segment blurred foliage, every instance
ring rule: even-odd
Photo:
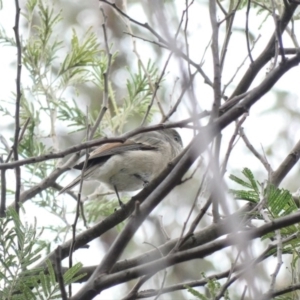
[[[230,193],[234,196],[235,199],[246,200],[256,204],[262,208],[257,211],[257,219],[264,219],[260,212],[266,211],[270,220],[290,215],[290,214],[299,210],[292,195],[288,190],[278,188],[271,184],[258,183],[250,169],[245,168],[242,173],[246,177],[246,181],[234,175],[230,175],[230,179],[243,187],[243,190],[230,189]],[[284,238],[298,233],[300,229],[299,224],[294,224],[296,225],[287,226],[280,229],[281,237]],[[283,252],[289,253],[300,246],[300,239],[298,238],[284,245]],[[271,239],[275,238],[276,233],[272,232],[262,237],[262,239]]]
[[[218,280],[214,279],[210,279],[206,277],[204,273],[202,273],[202,275],[207,281],[207,283],[205,287],[207,288],[207,292],[206,295],[199,292],[195,289],[191,287],[187,286],[186,287],[189,293],[190,293],[198,299],[203,300],[217,299],[216,298],[216,297],[219,293],[221,291],[222,287],[221,283]],[[229,294],[228,290],[225,290],[222,298],[223,298],[226,300],[230,300]],[[208,297],[207,295],[208,293]]]
[[[23,224],[20,219],[18,214],[12,209],[8,208],[6,218],[0,218],[0,229],[1,233],[0,244],[0,260],[1,264],[0,271],[0,285],[1,289],[0,294],[1,299],[17,300],[18,299],[61,299],[60,287],[57,282],[53,265],[48,260],[47,265],[47,271],[45,274],[45,268],[34,268],[35,263],[45,255],[45,251],[47,244],[40,239],[42,231],[38,232],[36,225]],[[85,274],[76,275],[82,266],[79,262],[62,275],[66,286],[83,277]]]

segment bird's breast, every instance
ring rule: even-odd
[[[149,182],[153,179],[164,169],[168,162],[169,161],[164,160],[162,154],[157,151],[144,151],[138,150],[136,151],[130,151],[120,154],[112,156],[97,172],[98,179],[106,184],[111,188],[116,187],[118,191],[133,191],[141,189]]]

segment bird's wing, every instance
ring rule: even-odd
[[[100,165],[104,163],[113,155],[120,154],[127,151],[142,150],[155,150],[158,148],[146,144],[140,143],[136,143],[135,141],[131,140],[127,140],[126,142],[122,143],[120,142],[105,144],[99,147],[90,153],[88,160],[87,169],[96,164],[100,166]],[[74,166],[75,169],[82,170],[83,166],[84,166],[84,162],[82,162]]]
[[[128,140],[123,143],[118,142],[114,143],[105,144],[99,147],[90,153],[88,160],[88,162],[83,175],[84,179],[88,177],[94,170],[98,168],[108,160],[111,156],[116,154],[120,154],[126,151],[143,150],[155,150],[158,148],[145,144],[136,142],[132,140]],[[81,175],[76,178],[70,183],[62,189],[59,193],[60,194],[70,189],[79,183],[81,178]],[[81,171],[84,165],[84,161],[72,167]]]
[[[154,150],[158,148],[151,146],[147,144],[139,143],[134,142],[134,141],[129,140],[121,144],[120,142],[107,144],[101,146],[90,153],[89,159],[98,158],[98,157],[109,156],[122,153],[126,151],[139,150]]]

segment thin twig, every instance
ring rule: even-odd
[[[144,126],[146,122],[152,107],[156,98],[157,93],[159,88],[159,85],[162,80],[165,73],[166,69],[173,54],[174,53],[170,52],[168,57],[165,63],[162,71],[159,78],[158,79],[156,83],[155,81],[155,87],[154,91],[152,91],[153,94],[144,116],[140,125],[140,127],[142,127]],[[162,117],[163,121],[165,119],[165,115],[163,112]],[[162,113],[162,108],[161,111]],[[158,103],[160,103],[159,101]]]
[[[282,237],[279,229],[275,231],[277,243],[277,263],[274,271],[270,278],[272,278],[269,291],[270,293],[274,292],[275,289],[276,279],[283,263],[282,258],[283,250]]]
[[[132,18],[121,10],[121,9],[117,7],[117,5],[106,0],[98,0],[101,2],[105,3],[110,6],[120,14],[131,22],[150,31],[161,43],[165,44],[166,47],[180,57],[189,62],[192,66],[196,68],[199,73],[201,74],[204,79],[205,83],[211,86],[212,88],[213,84],[212,82],[203,70],[199,64],[193,61],[174,44],[176,43],[170,42],[165,39],[160,35],[147,23],[143,23],[139,22]]]
[[[164,216],[160,215],[158,217],[159,222],[159,226],[160,230],[163,235],[165,239],[165,241],[171,240],[170,239],[170,237],[166,231],[163,224],[163,217]]]
[[[269,163],[265,159],[254,147],[248,139],[244,132],[243,128],[240,128],[239,130],[241,138],[242,138],[245,143],[245,144],[250,151],[258,158],[263,165],[267,171],[272,173],[273,172],[271,167]]]
[[[86,154],[84,165],[81,172],[81,176],[80,181],[78,194],[77,201],[75,216],[74,221],[72,225],[72,242],[70,247],[69,260],[69,267],[70,269],[73,265],[73,253],[75,249],[76,235],[76,229],[77,223],[79,219],[80,213],[80,208],[82,208],[81,204],[80,206],[81,200],[81,193],[84,179],[84,175],[88,162],[89,154],[87,151]],[[87,107],[87,111],[86,126],[87,130],[86,135],[87,139],[89,138],[90,134],[90,128],[88,118],[88,109]],[[70,283],[68,287],[69,289],[69,297],[73,296],[72,295],[72,286]]]
[[[2,170],[1,171],[1,191],[0,208],[0,216],[1,218],[6,216],[5,209],[6,211],[6,170],[4,169]],[[0,157],[0,163],[4,162],[3,161],[2,157]]]
[[[5,169],[1,169],[1,190],[0,217],[4,217],[6,214],[5,215],[6,207],[6,171]],[[24,124],[22,128],[22,130],[19,136],[18,143],[20,143],[23,137],[29,123],[30,122],[30,118],[28,118]],[[5,162],[8,163],[11,157],[11,156],[14,152],[14,146],[13,146],[10,151],[7,157]],[[0,163],[3,163],[2,158]]]
[[[150,87],[152,94],[152,98],[142,121],[141,127],[142,127],[147,119],[147,118],[155,99],[158,107],[162,116],[164,117],[164,111],[160,101],[157,95],[158,88],[164,74],[165,69],[168,64],[170,59],[172,55],[172,52],[170,53],[168,58],[165,64],[165,68],[162,72],[159,80],[153,84],[152,79],[151,81],[151,76],[148,71],[141,58],[137,48],[137,44],[135,39],[133,37],[132,41],[133,45],[133,51],[136,56],[138,60],[138,64],[140,65],[143,70],[144,73],[147,78],[149,87]],[[120,13],[124,18],[125,16],[125,23],[131,36],[133,36],[133,32],[131,26],[131,21],[126,16],[128,15],[125,13]],[[126,5],[126,2],[123,2],[124,6]]]
[[[86,217],[85,218],[84,208],[83,201],[80,201],[80,209],[81,215],[83,222],[84,227],[87,229],[89,228]]]
[[[169,49],[165,44],[157,42],[157,41],[150,40],[144,37],[140,36],[134,34],[129,32],[123,31],[123,33],[130,36],[130,37],[138,39],[149,43],[154,44],[154,45],[164,49]]]
[[[166,69],[173,54],[172,50],[169,54],[167,59],[165,63],[162,71],[160,76],[155,84],[155,90],[154,90],[152,98],[145,114],[142,121],[140,126],[142,127],[145,123],[149,114],[155,98],[156,98],[156,94],[159,87],[159,84],[162,80],[165,73]],[[176,31],[174,39],[176,41],[177,38],[180,31],[181,25],[182,25],[185,13],[187,13],[186,10],[182,13],[182,16]],[[164,114],[162,116],[162,121],[160,122],[165,122],[169,117]],[[176,109],[179,104],[177,101],[176,105],[177,103]],[[170,113],[167,114],[170,116]]]
[[[247,285],[245,285],[241,298],[241,300],[244,300],[245,298],[245,297],[247,290]]]
[[[251,1],[256,5],[260,7],[265,11],[270,12],[268,13],[272,14],[272,10],[268,7],[265,5],[257,1],[253,0]]]
[[[207,174],[207,170],[206,170],[201,181],[200,185],[194,198],[194,200],[188,215],[184,223],[182,228],[181,233],[176,244],[170,253],[173,253],[179,250],[183,245],[188,238],[193,234],[195,227],[194,228],[195,220],[193,222],[188,232],[187,232],[184,237],[184,232],[186,228],[188,222],[196,206],[196,204],[200,194],[203,190],[203,186],[206,179]],[[203,215],[203,211],[206,210],[202,208],[200,212],[196,218],[197,222],[197,226],[200,221]],[[200,219],[199,215],[201,215]]]
[[[246,17],[246,23],[245,27],[246,39],[247,45],[248,55],[250,59],[251,65],[254,61],[251,53],[249,37],[249,14],[250,10],[251,0],[248,0],[247,4]]]
[[[106,71],[103,73],[104,81],[103,100],[101,109],[93,127],[91,128],[90,133],[88,139],[91,140],[95,134],[96,131],[100,125],[101,122],[108,108],[109,92],[108,88],[109,82],[110,72],[112,60],[112,55],[109,48],[107,34],[106,26],[107,22],[107,17],[104,12],[105,11],[101,8],[99,9],[101,10],[103,17],[103,21],[102,26],[105,44],[106,52],[108,59]]]
[[[20,143],[21,142],[25,132],[30,121],[30,117],[29,119],[28,117],[22,128],[22,130],[19,137],[18,143]],[[9,153],[5,161],[6,163],[9,162],[10,159],[12,154],[13,154],[13,148],[12,148]]]
[[[17,68],[16,89],[16,93],[15,116],[15,126],[14,143],[13,147],[14,161],[19,161],[18,150],[19,143],[20,123],[20,104],[22,95],[21,88],[21,82],[22,60],[22,47],[20,39],[19,27],[20,15],[20,10],[19,1],[15,0],[15,6],[16,10],[15,17],[15,24],[13,28],[14,29],[17,51]],[[21,189],[21,170],[19,166],[16,166],[15,171],[16,184],[15,197],[15,209],[18,214],[19,211],[19,204]]]
[[[140,287],[154,275],[156,273],[152,273],[144,276],[140,278],[139,279],[138,281],[131,290],[122,300],[132,300],[136,299],[136,296]],[[160,257],[164,257],[164,256],[160,249],[152,244],[148,243],[149,242],[144,242],[144,243],[149,245],[156,249],[160,256]],[[166,275],[166,271],[165,269],[164,276],[163,284],[160,289],[161,290],[162,290],[165,280]]]
[[[220,57],[221,57],[220,61],[221,69],[222,71],[224,65],[226,53],[227,53],[227,48],[230,40],[232,27],[235,16],[235,14],[240,4],[241,0],[238,0],[236,6],[228,13],[226,17],[227,21],[229,18],[229,22],[227,22],[226,27],[226,34],[224,43],[222,48]],[[230,2],[230,6],[234,6],[232,4],[235,2]],[[230,8],[231,10],[231,7]]]
[[[219,116],[219,109],[221,101],[221,68],[219,54],[219,29],[217,20],[216,15],[216,2],[214,1],[209,1],[209,6],[210,18],[212,29],[212,54],[213,58],[214,80],[213,84],[214,92],[214,101],[212,109],[211,120]]]
[[[184,37],[186,52],[188,58],[190,58],[190,53],[189,48],[188,37],[187,30],[189,22],[189,9],[192,5],[194,2],[194,0],[192,0],[188,5],[188,0],[186,0],[185,3],[185,7],[184,13],[186,14],[184,30]],[[192,77],[191,66],[188,62],[189,79],[190,78]]]
[[[166,280],[167,271],[165,270],[164,269],[164,274],[160,289],[158,291],[157,295],[154,299],[154,300],[158,300],[159,298],[162,293],[163,288],[165,284]]]
[[[64,281],[62,272],[62,268],[61,264],[62,256],[61,254],[62,250],[61,246],[58,246],[55,251],[56,257],[55,263],[56,279],[58,281],[61,294],[62,300],[66,300],[68,299],[64,284]]]
[[[278,46],[279,46],[277,49],[275,49],[276,52],[274,53],[278,52],[278,48],[279,48],[279,51],[282,58],[282,63],[285,62],[285,56],[283,48],[283,44],[280,30],[279,25],[279,17],[276,15],[275,8],[276,10],[274,0],[271,0],[272,10],[272,16],[274,21],[276,37]],[[275,56],[275,61],[277,60],[277,56]]]
[[[238,259],[240,258],[241,250],[239,250],[239,251],[234,262],[231,267],[225,283],[220,289],[218,297],[219,296],[223,296],[227,289],[227,284],[228,284],[233,274],[236,270]]]
[[[182,90],[180,95],[177,100],[175,104],[165,116],[162,121],[163,123],[167,121],[174,113],[177,109],[183,98],[186,92],[191,86],[195,77],[195,75],[198,73],[196,72],[192,74],[191,75],[189,81],[186,83],[185,84]]]
[[[278,186],[291,169],[293,168],[298,161],[300,157],[300,139],[297,143],[286,157],[279,166],[272,174],[271,181],[275,186]]]
[[[299,47],[299,42],[298,42],[296,34],[295,36],[294,27],[294,20],[291,20],[291,27],[290,29],[288,25],[286,28],[286,31],[290,36],[292,40],[295,47],[294,50],[298,50],[300,46]],[[284,48],[284,53],[287,54],[286,48]]]
[[[221,175],[224,176],[227,166],[230,155],[231,152],[235,144],[234,145],[235,140],[238,135],[239,130],[244,122],[248,116],[248,115],[246,112],[242,117],[241,119],[236,121],[236,125],[235,130],[229,142],[226,154],[225,155],[224,161],[222,165]]]
[[[200,210],[198,214],[192,223],[188,231],[185,235],[185,236],[181,241],[179,246],[177,247],[181,248],[194,232],[199,223],[207,211],[210,206],[211,206],[212,200],[211,196],[210,196],[205,204]]]
[[[248,95],[249,95],[250,91],[228,99],[220,108],[220,115],[224,114],[227,111],[238,103]]]
[[[248,53],[247,55],[241,63],[237,68],[235,72],[229,81],[224,85],[222,93],[222,97],[224,98],[225,96],[225,92],[227,88],[233,81],[240,70],[244,65],[248,57]],[[251,48],[250,50],[251,52],[254,48],[258,40],[260,39],[261,35],[258,35],[258,36],[253,43]],[[241,94],[237,96],[243,95]],[[243,94],[245,94],[244,92]]]
[[[212,111],[210,117],[211,122],[219,116],[219,111],[221,103],[221,76],[222,72],[220,63],[219,50],[219,28],[217,20],[216,2],[214,0],[209,2],[209,7],[210,19],[212,30],[212,48],[213,64],[214,78],[213,85],[214,95],[214,99],[212,107]],[[221,134],[218,134],[215,139],[214,144],[215,147],[214,158],[216,165],[219,165],[219,157],[221,141]],[[213,207],[212,211],[214,215],[214,220],[216,223],[219,219],[219,204],[216,198],[213,196]],[[215,171],[218,172],[219,168],[215,168]]]
[[[227,12],[222,5],[219,0],[216,0],[217,3],[219,7],[225,16],[229,15],[228,14]]]

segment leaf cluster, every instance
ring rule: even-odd
[[[245,168],[242,173],[246,179],[240,178],[234,175],[230,175],[230,179],[244,188],[239,190],[231,189],[230,192],[234,197],[236,199],[249,201],[258,205],[262,205],[263,209],[269,215],[270,219],[274,219],[289,215],[298,210],[298,208],[292,195],[288,190],[278,188],[271,184],[267,184],[266,188],[264,184],[260,183],[255,179],[251,169]],[[299,232],[299,225],[296,224],[291,226],[285,227],[280,230],[282,237],[286,237]],[[284,252],[290,252],[291,249],[300,245],[300,239],[298,238],[287,244],[285,246]],[[266,238],[274,239],[275,234],[274,232],[264,236],[262,239],[268,239]],[[259,212],[256,216],[259,219],[263,219]]]
[[[221,283],[218,280],[214,279],[207,278],[203,272],[202,275],[207,281],[206,287],[208,293],[204,294],[189,286],[186,286],[187,291],[197,298],[195,299],[206,300],[215,299],[215,298],[218,294],[220,291],[222,287]],[[230,300],[229,293],[227,289],[224,294],[224,299],[226,300]]]
[[[0,284],[1,288],[0,299],[9,299],[13,300],[22,299],[59,299],[61,296],[59,287],[56,278],[54,268],[48,260],[47,264],[47,268],[34,268],[34,264],[43,257],[47,244],[40,239],[42,232],[37,231],[36,222],[32,225],[24,224],[20,221],[19,215],[12,209],[8,209],[6,218],[0,218],[0,225],[1,234],[0,243]],[[75,265],[63,275],[64,283],[67,285],[79,279],[83,275],[76,275],[81,268],[81,263]]]

